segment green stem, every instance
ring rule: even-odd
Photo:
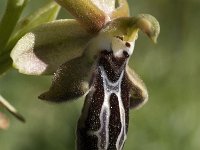
[[[95,5],[90,1],[92,0],[54,0],[69,11],[72,15],[76,17],[76,18],[85,28],[88,32],[93,33],[97,33],[105,24],[107,20],[108,22],[108,16],[101,10]]]

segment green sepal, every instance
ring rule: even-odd
[[[21,38],[13,49],[11,55],[13,62],[14,67],[18,69],[20,73],[35,75],[48,74],[52,74],[56,71],[59,66],[65,62],[81,56],[88,42],[93,36],[86,32],[76,20],[70,19],[61,20],[55,21],[39,26]]]

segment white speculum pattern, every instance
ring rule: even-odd
[[[116,95],[118,99],[119,108],[120,112],[121,130],[117,140],[116,145],[117,150],[120,150],[122,147],[124,142],[126,138],[126,132],[125,116],[125,112],[121,97],[121,84],[124,73],[124,71],[123,70],[118,80],[115,82],[114,83],[110,81],[109,80],[103,67],[101,66],[100,65],[101,74],[102,80],[103,78],[104,96],[104,101],[102,106],[100,115],[101,127],[95,134],[98,138],[98,145],[99,149],[103,149],[101,147],[102,142],[101,137],[102,132],[104,132],[106,141],[105,146],[104,148],[107,149],[109,144],[109,128],[110,110],[110,104],[109,100],[112,93],[116,94]],[[121,143],[122,145],[120,145],[120,139],[123,138],[123,142]],[[104,117],[104,112],[106,115],[106,117]],[[121,137],[124,135],[125,137]],[[105,127],[105,132],[104,130]]]
[[[103,80],[104,94],[104,99],[100,114],[100,120],[101,126],[99,130],[92,133],[98,137],[98,149],[101,150],[107,150],[107,149],[109,145],[109,129],[110,109],[111,109],[110,102],[110,97],[113,93],[116,95],[118,100],[121,126],[121,130],[116,142],[116,148],[117,150],[121,150],[123,146],[126,139],[126,128],[125,111],[122,100],[121,93],[121,87],[122,79],[124,75],[124,70],[122,71],[120,76],[118,80],[114,83],[109,80],[103,66],[99,66],[99,68],[101,72],[101,76]],[[128,42],[131,46],[126,46],[127,42],[122,40],[116,37],[114,37],[110,43],[111,47],[107,45],[104,45],[106,48],[109,47],[108,51],[113,51],[115,57],[122,57],[123,55],[123,51],[126,51],[129,55],[130,56],[132,55],[135,44],[135,40],[132,42]],[[128,59],[126,63],[127,64],[128,63]],[[101,146],[104,145],[104,147]]]

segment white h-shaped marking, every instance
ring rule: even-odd
[[[116,82],[110,82],[103,67],[101,66],[99,66],[101,72],[101,76],[103,80],[104,94],[104,99],[103,104],[101,109],[100,118],[101,126],[99,130],[93,133],[98,137],[98,149],[100,150],[100,149],[102,150],[101,146],[102,142],[101,137],[102,131],[105,132],[105,140],[106,141],[105,146],[103,149],[103,150],[107,150],[109,143],[109,128],[110,110],[110,104],[109,100],[110,96],[112,93],[116,94],[118,101],[120,114],[121,130],[119,135],[117,139],[116,146],[117,150],[121,150],[126,139],[126,129],[125,116],[125,112],[123,104],[121,97],[121,84],[124,73],[124,69],[122,72],[119,78]],[[121,137],[123,139],[120,144]],[[106,117],[104,116],[106,113]],[[104,130],[105,127],[105,131]],[[104,120],[105,119],[107,120]]]

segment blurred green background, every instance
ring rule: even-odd
[[[199,48],[200,38],[200,0],[129,0],[131,11],[131,15],[142,13],[148,13],[153,15],[159,20],[161,28],[161,32],[157,45],[152,44],[145,35],[140,34],[130,64],[143,79],[148,89],[150,98],[147,104],[142,108],[136,111],[132,110],[130,113],[130,125],[127,139],[124,150],[200,150],[200,121],[199,117],[200,111],[200,52]],[[41,76],[43,77],[30,76],[19,74],[15,69],[10,69],[5,76],[0,78],[0,93],[10,101],[25,117],[27,121],[25,124],[19,122],[8,113],[4,111],[9,117],[11,121],[10,129],[4,131],[0,131],[0,150],[75,150],[75,135],[76,123],[80,113],[83,102],[83,98],[73,102],[59,105],[45,102],[38,100],[37,97],[40,93],[48,89],[51,82],[51,77]],[[25,9],[24,16],[28,13],[39,8],[49,0],[32,0]],[[6,6],[6,0],[0,0],[0,18]],[[58,18],[69,18],[70,16],[66,11],[62,10]]]

